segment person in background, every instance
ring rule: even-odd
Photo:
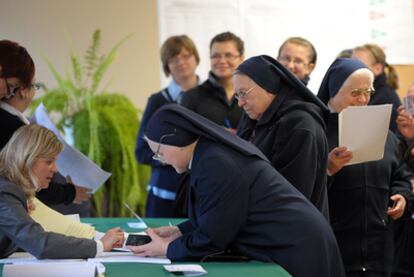
[[[414,270],[414,211],[411,209],[407,216],[403,217],[395,222],[394,227],[394,240],[395,246],[393,268],[393,277],[414,276]],[[410,169],[414,172],[414,120],[413,115],[406,111],[404,107],[400,106],[398,110],[397,124],[399,133],[402,137],[400,141],[400,151],[404,162],[406,162]],[[414,97],[414,82],[412,82],[408,89],[407,96],[411,96]],[[411,203],[411,208],[414,207],[414,203]]]
[[[349,49],[345,49],[340,52],[337,56],[336,58],[351,58],[353,53],[353,49],[347,48]]]
[[[225,32],[217,35],[210,41],[210,61],[211,69],[207,80],[200,85],[186,93],[181,104],[191,110],[224,127],[235,134],[242,111],[237,105],[237,101],[234,96],[234,89],[232,79],[234,72],[237,67],[244,59],[244,42],[237,36],[230,32]]]
[[[27,108],[31,102],[36,90],[40,87],[35,82],[35,66],[31,57],[25,48],[14,42],[7,40],[0,40],[0,63],[2,66],[2,79],[5,80],[5,86],[8,92],[6,97],[0,100],[0,150],[4,147],[16,130],[25,125],[30,123],[23,113]],[[91,190],[78,186],[74,185],[59,174],[55,174],[50,186],[46,189],[37,192],[37,197],[43,202],[49,205],[62,203],[67,204],[74,202],[78,203],[89,200],[88,192]]]
[[[277,60],[288,69],[300,80],[306,85],[307,85],[310,79],[310,75],[314,69],[316,65],[317,59],[317,53],[312,43],[304,38],[300,37],[290,37],[282,43],[278,51]]]
[[[390,130],[396,133],[397,129],[396,121],[398,114],[397,108],[402,104],[396,91],[398,88],[398,76],[395,68],[387,63],[385,53],[381,47],[375,44],[366,44],[354,48],[352,57],[361,60],[375,75],[374,86],[375,93],[371,98],[369,105],[391,104],[393,105],[390,123]]]
[[[196,74],[196,68],[200,60],[198,52],[194,43],[187,35],[179,35],[170,37],[164,42],[161,48],[161,58],[163,71],[167,77],[171,75],[172,79],[168,86],[160,91],[151,95],[148,100],[141,122],[137,138],[135,152],[135,156],[138,162],[152,166],[151,177],[147,189],[148,193],[146,205],[146,211],[145,215],[148,217],[182,217],[182,214],[174,207],[177,189],[181,176],[175,172],[173,168],[158,161],[152,159],[153,154],[147,143],[144,139],[144,132],[151,116],[161,107],[169,103],[179,103],[186,91],[198,85],[199,80]]]
[[[383,158],[380,160],[345,166],[352,158],[352,152],[344,146],[338,146],[338,114],[349,106],[365,106],[369,103],[373,90],[374,75],[365,64],[356,59],[336,59],[326,73],[317,96],[330,107],[331,113],[328,121],[327,136],[330,150],[328,168],[328,193],[330,213],[330,222],[338,242],[348,277],[363,276],[390,276],[392,267],[393,253],[393,242],[392,221],[401,217],[406,209],[407,201],[411,199],[411,187],[410,180],[412,175],[400,160],[397,137],[389,130],[385,146]]]
[[[39,125],[31,124],[18,129],[0,153],[0,258],[4,258],[21,249],[40,259],[47,258],[51,259],[66,258],[89,258],[101,255],[103,251],[109,251],[114,247],[121,247],[124,240],[124,232],[119,228],[110,229],[100,240],[83,239],[46,231],[30,217],[30,211],[36,208],[32,202],[36,191],[47,188],[53,176],[57,171],[56,160],[58,155],[63,149],[63,145],[51,131]]]
[[[5,78],[2,78],[3,74],[2,76],[2,67],[0,63],[0,99],[4,98],[2,97],[7,97],[8,95],[8,90]]]
[[[172,104],[163,107],[151,118],[146,131],[146,137],[155,158],[173,166],[177,172],[190,171],[190,194],[189,219],[177,226],[168,226],[146,230],[153,242],[140,246],[129,246],[139,256],[165,256],[174,261],[213,260],[223,254],[238,256],[242,255],[255,260],[277,263],[295,277],[313,277],[344,276],[343,267],[337,244],[329,224],[316,208],[299,192],[275,170],[260,150],[253,145],[235,136],[211,121],[181,106]]]
[[[328,145],[325,133],[325,117],[328,113],[328,109],[310,90],[279,62],[268,56],[256,56],[245,61],[237,69],[233,78],[238,105],[243,108],[247,116],[240,123],[238,133],[240,137],[252,143],[260,149],[271,162],[274,168],[310,200],[323,215],[328,218],[328,203],[326,183],[326,175],[328,151]]]

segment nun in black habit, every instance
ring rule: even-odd
[[[310,90],[279,62],[268,56],[263,55],[250,58],[241,64],[236,71],[233,80],[239,106],[243,108],[247,116],[243,117],[239,126],[238,135],[242,138],[251,142],[259,148],[271,162],[274,168],[310,200],[323,215],[328,218],[328,203],[326,183],[326,177],[328,149],[327,140],[325,134],[325,118],[328,114],[328,109]]]
[[[203,260],[203,258],[229,251],[234,254],[244,255],[251,259],[267,262],[274,262],[280,265],[292,275],[298,277],[344,276],[342,261],[333,233],[327,221],[315,207],[283,177],[275,170],[263,154],[253,145],[229,133],[221,127],[197,114],[177,105],[167,105],[159,110],[150,120],[146,132],[146,136],[150,147],[155,154],[154,158],[171,165],[179,172],[190,170],[189,219],[178,226],[149,229],[148,233],[153,240],[150,244],[129,247],[139,256],[154,256],[165,255],[173,261]]]
[[[373,92],[373,74],[361,61],[353,59],[337,59],[329,68],[322,82],[318,95],[327,104],[331,111],[328,122],[327,135],[330,149],[328,171],[331,176],[328,180],[328,192],[330,204],[330,221],[338,242],[344,262],[347,277],[362,276],[390,276],[393,254],[393,244],[392,221],[402,216],[411,193],[410,188],[410,181],[411,175],[401,161],[399,155],[398,140],[393,132],[389,131],[385,145],[384,156],[381,160],[352,165],[344,166],[352,157],[352,153],[344,146],[338,146],[338,113],[350,106],[363,106],[367,105]]]

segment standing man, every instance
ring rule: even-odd
[[[317,54],[315,48],[311,42],[301,37],[290,37],[280,46],[277,58],[278,61],[288,69],[300,80],[306,85],[307,85],[310,79],[310,75],[314,69],[316,65],[317,58]]]

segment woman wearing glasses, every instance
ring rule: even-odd
[[[389,104],[393,105],[390,123],[390,130],[396,133],[397,129],[396,121],[398,114],[397,108],[402,104],[396,91],[398,88],[398,76],[395,68],[387,63],[385,53],[381,47],[375,44],[367,44],[354,48],[352,57],[361,60],[375,75],[374,84],[375,94],[370,98],[369,105]]]
[[[300,81],[287,69],[276,60],[268,56],[257,56],[247,60],[239,66],[233,78],[238,105],[243,108],[247,116],[243,118],[239,126],[238,135],[242,138],[256,145],[266,156],[271,162],[274,168],[280,172],[285,178],[301,192],[328,218],[328,204],[326,182],[326,175],[328,148],[325,132],[324,114],[328,113],[327,107]]]
[[[373,92],[374,75],[363,63],[355,59],[337,59],[329,68],[320,87],[318,95],[322,101],[328,105],[331,111],[327,131],[330,152],[328,170],[328,190],[330,213],[330,221],[337,239],[343,258],[347,276],[390,276],[393,254],[393,244],[392,221],[402,216],[411,193],[410,186],[411,175],[400,161],[398,145],[398,140],[392,132],[388,132],[383,159],[376,161],[344,166],[352,157],[352,152],[345,147],[338,147],[338,113],[350,106],[363,106],[367,105]]]
[[[2,75],[7,93],[6,97],[0,100],[0,151],[12,136],[15,131],[21,127],[30,123],[23,113],[31,103],[36,91],[40,87],[34,82],[35,70],[35,66],[31,57],[25,48],[14,42],[7,40],[0,40],[0,63],[2,66]],[[59,174],[57,174],[48,189],[42,190],[37,193],[37,197],[47,204],[61,204],[59,203],[69,204],[75,201],[79,202],[88,200],[89,198],[87,189],[75,186],[67,182],[64,177]]]
[[[200,61],[197,49],[193,41],[186,35],[170,36],[163,44],[161,48],[161,55],[162,65],[164,72],[167,77],[171,75],[172,79],[168,86],[162,90],[151,95],[148,100],[141,122],[137,139],[135,151],[135,156],[138,162],[150,165],[152,169],[150,181],[147,188],[148,193],[147,196],[145,217],[183,217],[182,210],[176,207],[175,202],[177,195],[177,188],[180,180],[185,177],[177,174],[171,166],[165,165],[158,161],[152,160],[152,153],[147,143],[144,139],[144,131],[151,116],[161,107],[170,103],[180,103],[183,96],[190,89],[195,87],[198,83],[198,78],[196,74],[196,68]]]
[[[231,255],[236,257],[241,255],[254,260],[278,263],[294,277],[344,277],[342,262],[335,239],[329,224],[313,205],[275,170],[260,150],[253,145],[233,135],[218,125],[179,105],[167,105],[155,113],[149,122],[146,131],[146,137],[155,158],[173,166],[178,173],[189,171],[190,178],[189,189],[189,219],[177,226],[167,226],[147,230],[153,241],[145,245],[129,247],[139,256],[166,256],[174,261],[207,260]]]
[[[183,98],[182,105],[214,122],[224,127],[235,134],[241,114],[241,110],[237,105],[237,101],[234,97],[234,89],[232,81],[232,77],[236,68],[244,60],[244,42],[237,36],[230,32],[225,32],[217,35],[210,41],[210,60],[211,70],[207,79],[204,83],[189,91]]]

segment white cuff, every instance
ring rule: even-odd
[[[94,257],[98,257],[103,255],[104,249],[104,248],[103,244],[101,240],[96,240],[96,256]]]

